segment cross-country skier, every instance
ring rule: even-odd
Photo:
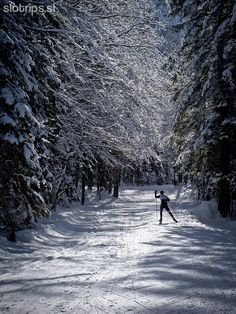
[[[164,191],[160,191],[160,195],[157,195],[157,191],[155,191],[155,198],[160,198],[161,202],[160,209],[160,218],[159,223],[162,224],[162,215],[163,209],[166,209],[167,211],[175,222],[177,223],[178,221],[175,219],[168,206],[168,201],[170,201],[170,200],[164,193]]]

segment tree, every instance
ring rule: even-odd
[[[178,88],[174,99],[177,109],[176,120],[174,128],[173,145],[178,152],[177,161],[175,166],[188,175],[197,186],[201,197],[207,199],[217,196],[218,202],[218,208],[223,217],[229,216],[230,210],[231,195],[235,192],[235,107],[235,53],[235,1],[217,1],[217,3],[210,1],[183,1],[179,2],[171,1],[172,12],[182,17],[182,24],[184,28],[184,37],[181,52],[182,57],[178,66],[185,64],[182,71],[176,71]]]
[[[45,12],[36,12],[32,15],[8,12],[1,12],[2,21],[1,42],[3,48],[1,58],[1,71],[3,78],[1,89],[2,106],[0,119],[1,174],[1,222],[5,225],[11,225],[13,229],[24,227],[31,223],[35,216],[50,215],[50,209],[55,209],[59,199],[69,204],[72,199],[84,198],[85,185],[103,185],[111,190],[111,181],[116,185],[116,195],[123,169],[131,169],[148,162],[161,164],[162,147],[157,148],[159,140],[164,136],[165,126],[162,122],[168,108],[169,98],[160,91],[166,91],[169,86],[168,78],[163,67],[165,62],[162,54],[164,39],[158,28],[164,25],[160,18],[163,13],[154,1],[94,1],[85,1],[67,1],[55,3],[56,10],[46,10],[45,1],[38,1],[36,5],[42,5]],[[18,1],[13,6],[28,4],[24,1]]]

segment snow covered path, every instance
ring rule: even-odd
[[[68,209],[62,209],[53,215],[53,219],[47,220],[36,228],[18,233],[19,243],[12,244],[0,236],[0,248],[1,258],[0,313],[41,314],[54,313],[95,313],[135,313],[186,314],[214,313],[231,314],[236,313],[236,254],[235,239],[229,231],[221,229],[201,223],[190,211],[191,201],[179,202],[175,201],[171,202],[181,222],[176,225],[165,211],[163,225],[156,224],[155,201],[152,187],[123,189],[119,199],[100,201],[97,205],[75,206]],[[177,191],[174,187],[166,186],[165,191],[172,199],[176,198]]]

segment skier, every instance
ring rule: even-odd
[[[155,191],[155,198],[160,198],[161,202],[160,209],[160,218],[159,223],[162,224],[162,215],[163,209],[166,209],[167,211],[175,222],[177,223],[178,221],[175,219],[168,206],[168,201],[170,201],[170,200],[164,193],[164,191],[160,191],[160,195],[157,195],[157,191]]]

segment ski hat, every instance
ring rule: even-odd
[[[164,194],[164,191],[160,191],[160,194]]]

